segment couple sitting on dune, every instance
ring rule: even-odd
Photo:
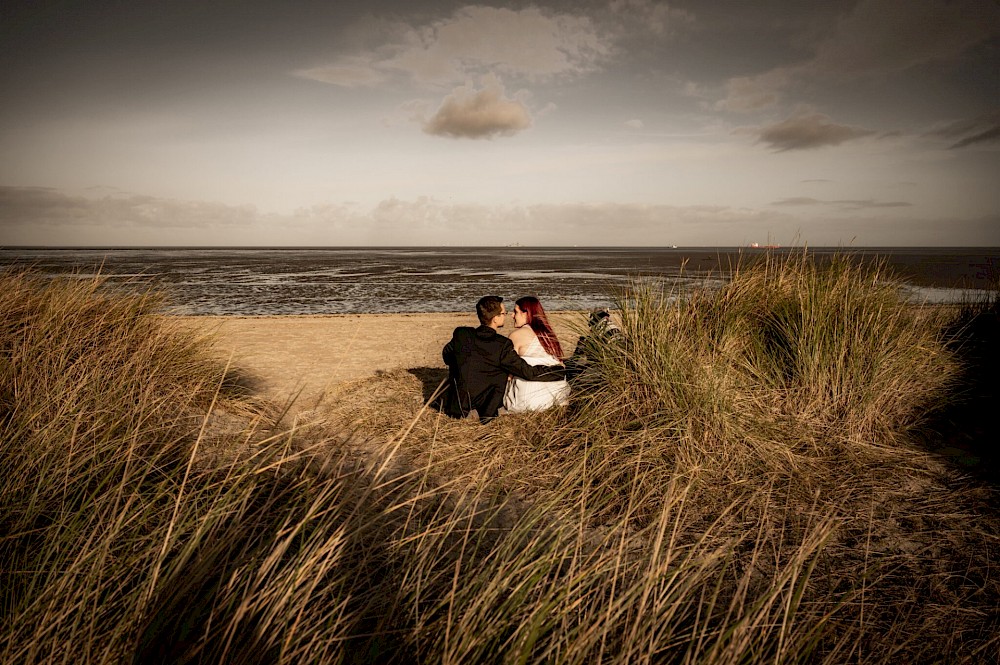
[[[449,369],[449,384],[443,398],[442,409],[453,417],[464,418],[473,414],[485,423],[497,416],[501,407],[510,412],[532,411],[568,404],[569,390],[559,342],[538,299],[530,296],[517,299],[513,313],[514,329],[509,338],[499,334],[498,330],[505,325],[507,313],[500,296],[485,296],[478,301],[476,308],[481,325],[477,328],[461,327],[455,329],[452,339],[443,349],[442,356]]]

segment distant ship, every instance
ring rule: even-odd
[[[781,247],[779,244],[772,244],[762,245],[756,242],[754,242],[749,245],[750,248],[771,249],[777,249]]]

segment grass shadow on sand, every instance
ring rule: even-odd
[[[442,382],[448,377],[448,369],[435,367],[418,367],[405,370],[421,381],[422,391],[422,395],[424,403],[428,402],[434,396]]]
[[[264,380],[259,376],[249,371],[239,367],[229,366],[226,370],[221,387],[228,394],[243,396],[245,397],[259,394],[264,391]]]

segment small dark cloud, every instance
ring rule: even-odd
[[[772,202],[771,205],[780,206],[801,206],[822,204],[823,202],[814,198],[808,197],[791,197]]]
[[[872,131],[833,123],[827,115],[816,113],[795,116],[779,123],[763,128],[759,134],[759,140],[780,152],[792,150],[812,149],[829,146],[836,146],[851,140],[871,135]]]
[[[960,120],[929,133],[928,135],[954,140],[951,149],[958,149],[982,143],[991,143],[1000,141],[1000,109],[973,118]]]
[[[901,201],[878,201],[871,199],[857,200],[853,199],[821,200],[810,197],[790,197],[771,202],[772,206],[829,206],[853,210],[885,208],[910,207],[912,203]]]
[[[962,139],[951,146],[954,149],[963,148],[974,144],[983,143],[990,143],[1000,141],[1000,123],[981,132],[969,136]]]
[[[513,135],[531,126],[532,121],[527,109],[520,101],[505,98],[503,86],[495,79],[490,79],[482,90],[476,90],[467,86],[458,87],[444,99],[441,106],[432,118],[425,123],[424,131],[429,134],[449,137],[479,139]]]
[[[838,200],[827,202],[831,205],[839,206],[844,208],[857,209],[892,208],[907,207],[913,206],[911,203],[903,201],[878,201],[869,199],[863,200]]]

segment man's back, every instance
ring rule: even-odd
[[[499,409],[506,384],[508,371],[501,368],[501,359],[507,346],[510,353],[515,353],[509,340],[488,326],[464,327],[455,328],[451,342],[442,351],[443,359],[449,367],[453,386],[445,405],[446,412],[456,417],[463,417],[475,408],[482,417],[491,417]]]
[[[450,385],[444,401],[444,411],[455,417],[465,417],[474,409],[484,421],[496,416],[502,403],[508,375],[513,375],[532,380],[557,380],[563,378],[563,373],[551,367],[534,367],[524,362],[517,354],[510,340],[489,326],[482,325],[477,328],[462,326],[454,330],[452,339],[442,350],[443,361],[450,367]]]

